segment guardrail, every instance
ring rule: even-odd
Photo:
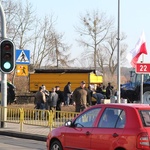
[[[20,108],[2,107],[1,105],[0,110],[0,122],[4,122],[15,123],[20,124],[20,131],[23,131],[23,126],[24,124],[29,125],[42,126],[49,127],[51,132],[52,128],[56,128],[63,125],[67,120],[72,120],[75,116],[79,114],[79,113],[74,112],[58,111],[47,110],[33,109],[24,108]],[[5,111],[7,116],[4,116],[4,111]]]

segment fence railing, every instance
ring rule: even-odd
[[[74,112],[60,111],[44,110],[36,109],[20,108],[2,107],[1,105],[0,110],[0,122],[3,122],[16,123],[20,124],[20,131],[23,131],[23,126],[24,124],[29,125],[41,126],[45,126],[50,128],[50,132],[52,129],[52,128],[56,128],[63,125],[67,120],[72,120],[75,116],[79,114],[79,113]],[[5,115],[7,116],[4,116]]]

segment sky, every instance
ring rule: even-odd
[[[78,43],[74,40],[76,40],[78,36],[74,28],[74,26],[79,25],[79,18],[80,14],[85,14],[87,10],[88,11],[91,12],[94,10],[98,10],[101,12],[105,12],[108,17],[113,17],[115,20],[115,25],[117,29],[118,27],[118,2],[119,0],[46,0],[40,1],[42,0],[28,0],[33,6],[33,7],[38,15],[42,17],[53,14],[57,18],[56,25],[55,27],[58,32],[63,33],[64,33],[64,40],[66,44],[72,45],[71,50],[71,56],[74,57],[79,57],[79,56],[83,51],[83,47],[79,47]],[[134,48],[140,37],[143,31],[144,31],[145,35],[148,54],[149,55],[144,55],[144,62],[146,63],[150,63],[150,21],[149,17],[150,11],[150,0],[120,0],[120,28],[120,32],[124,32],[127,36],[126,40],[124,41],[128,46],[127,53]],[[131,67],[131,66],[128,62],[127,67]],[[21,1],[25,1],[27,0],[23,0]]]

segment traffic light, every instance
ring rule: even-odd
[[[15,47],[14,43],[10,40],[9,39],[5,39],[1,41],[0,46],[0,60],[1,58],[0,63],[0,68],[2,72],[7,74],[8,73],[12,72],[14,70],[15,66]]]

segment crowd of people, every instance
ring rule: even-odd
[[[50,92],[46,89],[45,85],[40,86],[38,91],[37,91],[35,95],[35,99],[34,104],[35,102],[35,108],[38,109],[54,110],[61,111],[61,108],[62,104],[66,106],[69,106],[70,104],[75,106],[75,110],[76,112],[80,112],[87,108],[87,107],[92,105],[92,97],[96,99],[96,104],[100,104],[102,99],[106,99],[104,98],[110,99],[110,98],[113,94],[113,87],[110,82],[106,88],[105,87],[102,83],[96,86],[98,87],[95,90],[90,84],[87,88],[85,81],[81,81],[79,88],[78,86],[73,92],[71,89],[71,82],[68,82],[64,88],[63,91],[61,91],[59,86],[53,87]]]

